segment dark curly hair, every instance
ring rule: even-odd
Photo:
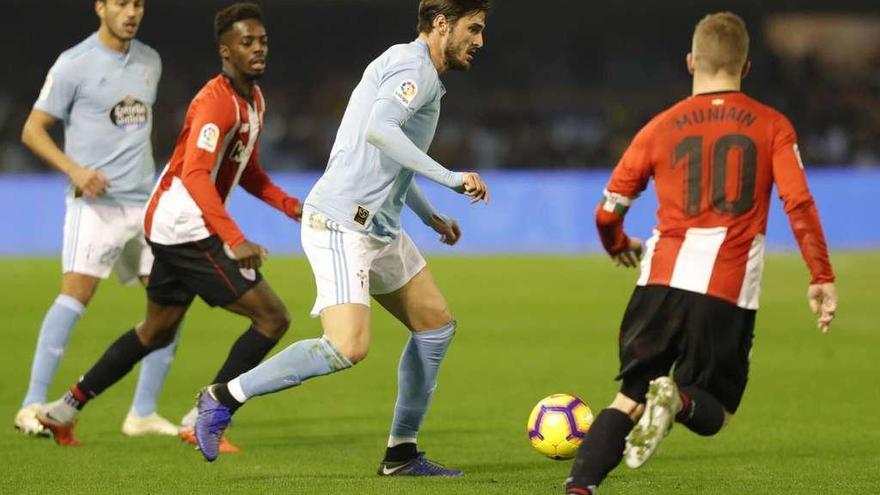
[[[261,8],[257,5],[253,3],[236,3],[221,10],[215,15],[214,24],[215,37],[218,42],[223,34],[230,30],[233,24],[242,20],[253,19],[263,22],[263,14]]]

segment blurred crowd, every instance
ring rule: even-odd
[[[636,131],[655,114],[690,93],[690,83],[683,61],[695,17],[683,16],[663,25],[633,25],[623,19],[559,20],[555,24],[523,31],[522,23],[513,22],[515,12],[496,12],[490,17],[485,49],[478,55],[472,72],[443,75],[447,89],[437,134],[429,153],[452,168],[504,169],[609,168],[613,165]],[[414,39],[414,12],[366,3],[350,7],[346,16],[334,15],[333,8],[319,4],[273,9],[269,23],[271,46],[267,76],[261,83],[269,105],[260,149],[264,167],[279,170],[322,170],[349,95],[367,63],[390,44]],[[786,113],[798,131],[803,160],[811,166],[880,166],[880,58],[864,60],[874,77],[840,78],[809,56],[796,60],[782,60],[761,44],[760,19],[751,19],[753,72],[744,84],[745,91]],[[219,68],[210,31],[210,9],[192,7],[193,12],[165,21],[192,27],[178,30],[154,24],[163,14],[149,11],[140,38],[157,49],[163,57],[164,71],[154,115],[154,152],[159,166],[170,156],[190,98]],[[11,54],[0,88],[0,172],[47,170],[19,142],[20,130],[56,54],[88,35],[95,25],[90,10],[75,6],[76,23],[59,23],[53,31],[58,36],[41,36],[37,49]],[[148,3],[148,9],[161,10],[160,1]],[[554,34],[560,30],[573,31],[564,37]],[[617,21],[622,28],[607,29]]]

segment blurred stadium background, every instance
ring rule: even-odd
[[[726,7],[744,16],[752,34],[752,69],[744,90],[789,115],[799,133],[802,155],[812,175],[822,213],[832,218],[831,248],[862,248],[880,245],[880,226],[850,230],[853,209],[866,207],[870,192],[880,185],[880,8],[875,0],[713,1],[647,0],[636,2],[601,2],[497,0],[489,22],[485,47],[470,72],[444,75],[448,90],[431,154],[451,168],[487,171],[498,202],[487,211],[468,211],[457,198],[443,192],[431,194],[440,207],[471,221],[470,231],[493,233],[492,243],[467,238],[462,251],[572,252],[599,248],[588,217],[609,171],[636,131],[656,113],[689,93],[690,82],[683,63],[694,24],[705,13]],[[264,0],[271,41],[269,72],[261,83],[268,99],[267,127],[261,139],[262,161],[292,193],[304,196],[324,165],[347,99],[367,63],[392,43],[408,41],[415,36],[415,0]],[[2,31],[15,49],[5,51],[0,102],[0,182],[4,208],[31,205],[38,216],[10,218],[0,239],[0,254],[52,254],[60,248],[64,180],[29,153],[18,141],[22,125],[55,57],[97,28],[90,1],[11,0],[17,19],[39,19],[38,24],[4,17]],[[154,151],[159,168],[171,153],[190,97],[219,69],[212,33],[212,13],[227,2],[211,0],[150,0],[139,38],[159,50],[165,67],[154,112]],[[280,252],[298,252],[295,236],[277,239],[277,220],[238,197],[233,203],[253,236]],[[782,228],[771,228],[771,245],[793,247],[778,210],[771,215]],[[648,205],[630,220],[647,235],[653,211]],[[566,224],[579,226],[562,240],[551,236]],[[424,232],[427,252],[440,248]],[[36,235],[28,226],[38,218],[42,227]]]

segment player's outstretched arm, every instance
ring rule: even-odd
[[[376,147],[384,154],[402,166],[428,178],[433,181],[453,189],[463,186],[463,174],[450,171],[434,160],[418,147],[404,134],[401,127],[408,118],[408,111],[395,101],[384,99],[378,99],[374,105],[369,120],[365,137],[367,142]]]
[[[808,291],[808,302],[811,309],[817,316],[817,326],[822,333],[827,333],[835,316],[837,307],[837,296],[834,284],[835,279],[819,215],[809,188],[796,142],[796,135],[793,127],[787,119],[782,118],[778,121],[774,144],[773,163],[773,179],[778,191],[803,258],[811,274],[811,279]]]
[[[427,225],[438,233],[440,241],[451,246],[456,244],[461,236],[461,230],[459,225],[455,219],[437,212],[431,204],[417,183],[413,181],[410,186],[406,196],[406,205]]]
[[[86,196],[90,198],[98,197],[105,193],[108,183],[106,176],[98,171],[85,168],[77,164],[60,149],[54,141],[49,133],[56,120],[54,116],[35,108],[30,114],[23,128],[21,140],[35,155],[55,169],[67,175],[74,186]]]

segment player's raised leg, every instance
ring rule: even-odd
[[[268,283],[263,279],[247,291],[238,299],[223,308],[246,317],[251,320],[251,325],[236,341],[231,348],[227,358],[215,376],[213,383],[225,383],[258,365],[284,335],[291,323],[290,316],[281,300]],[[191,425],[184,425],[180,432],[181,439],[191,443],[197,443],[197,436],[195,432],[196,421]],[[220,452],[229,453],[240,451],[239,447],[232,444],[224,437],[218,437],[218,448]]]
[[[403,350],[397,372],[397,401],[394,406],[394,418],[391,423],[391,433],[388,438],[388,446],[378,472],[381,476],[460,476],[462,471],[446,468],[428,459],[416,448],[417,437],[428,410],[437,382],[440,366],[455,335],[456,325],[445,299],[438,289],[430,270],[425,266],[403,287],[387,294],[374,294],[375,299],[411,331],[410,336]]]
[[[307,339],[296,342],[253,369],[226,383],[216,383],[202,390],[198,399],[198,414],[195,433],[201,453],[209,461],[215,460],[218,454],[223,433],[230,423],[232,415],[250,398],[275,392],[300,385],[308,379],[329,374],[349,368],[366,357],[369,344],[369,306],[348,303],[324,308],[321,312],[321,319],[325,334],[321,338]]]

